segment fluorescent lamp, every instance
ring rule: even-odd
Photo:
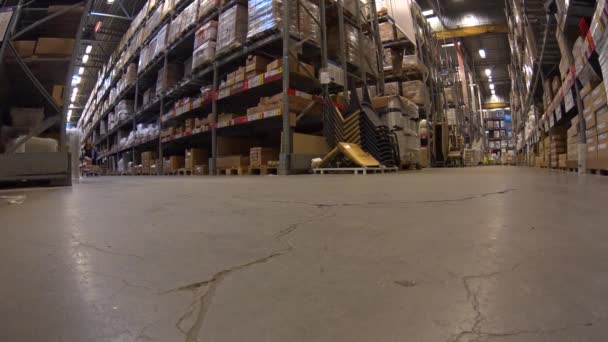
[[[431,9],[427,10],[422,11],[422,15],[426,17],[429,16],[433,15],[434,13],[435,12]]]
[[[87,54],[90,54],[92,50],[93,46],[92,48],[92,45],[88,45],[85,50],[86,55]]]
[[[490,77],[492,72],[491,69],[485,69],[485,72],[486,76]]]
[[[491,82],[492,82],[492,77],[490,76],[488,76],[488,81]]]
[[[72,86],[80,84],[81,80],[81,77],[77,75],[74,75],[72,79]]]
[[[494,95],[495,95],[495,90],[491,90],[491,94]]]
[[[82,59],[83,64],[84,63],[87,63],[89,58],[89,55],[87,54],[85,54]]]
[[[448,44],[444,44],[443,43],[442,48],[450,47],[454,47],[454,43],[449,43]]]
[[[494,83],[493,85],[492,82],[489,86],[490,89],[493,90],[495,89]]]
[[[480,49],[479,52],[480,57],[485,59],[486,57],[486,53],[484,49]]]
[[[80,67],[78,71],[79,76],[80,75],[84,75],[83,74],[85,70],[85,69],[84,67]]]

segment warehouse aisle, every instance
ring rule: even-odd
[[[608,336],[608,272],[606,216],[608,185],[605,178],[560,173],[548,177],[545,170],[503,167],[436,169],[382,176],[331,176],[175,178],[98,178],[67,189],[28,191],[24,204],[0,204],[3,237],[0,243],[0,267],[4,275],[0,288],[0,341],[29,341],[293,341],[605,341]]]

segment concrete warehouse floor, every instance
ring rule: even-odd
[[[26,193],[24,204],[1,203],[0,281],[0,341],[61,341],[65,342],[122,341],[263,341],[268,342],[329,341],[608,341],[608,178],[559,173],[550,175],[544,170],[504,167],[482,167],[461,169],[436,169],[387,175],[349,176],[231,177],[196,178],[152,177],[90,178],[72,188],[26,191],[12,190],[7,193]]]

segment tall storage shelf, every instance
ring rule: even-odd
[[[367,55],[366,59],[357,60],[364,48],[374,47],[375,10],[370,11],[370,6],[355,0],[320,2],[316,4],[307,0],[230,1],[221,3],[207,0],[179,1],[165,0],[144,6],[134,23],[104,69],[78,125],[84,130],[86,140],[94,143],[100,152],[99,158],[109,169],[124,172],[129,164],[144,166],[140,173],[167,173],[184,164],[178,157],[194,147],[204,150],[204,163],[210,175],[221,168],[217,158],[232,155],[247,155],[249,148],[265,147],[278,163],[278,173],[286,174],[309,168],[310,158],[327,152],[318,133],[323,125],[321,113],[329,98],[317,76],[318,69],[328,70],[327,38],[333,27],[326,27],[326,16],[337,15],[339,19],[337,42],[341,49],[329,53],[329,57],[336,60],[333,72],[357,80],[355,84],[381,83],[381,57]],[[341,76],[330,78],[334,92],[348,90],[348,83]],[[316,139],[316,149],[298,147],[299,133],[306,133],[305,139]],[[162,16],[168,3],[175,5],[166,16]],[[181,28],[178,33],[173,33],[174,24]],[[173,156],[169,166],[165,161],[167,156]],[[150,163],[149,159],[162,161]]]
[[[509,111],[501,110],[484,110],[484,127],[486,131],[486,140],[485,145],[487,148],[488,155],[494,160],[504,164],[511,163],[515,161],[515,141],[513,133],[512,118]]]
[[[74,154],[79,151],[69,151],[66,133],[66,116],[69,94],[64,94],[70,85],[71,77],[67,77],[74,66],[78,49],[81,43],[82,25],[89,12],[91,1],[66,1],[56,2],[13,0],[2,1],[0,12],[3,18],[0,40],[0,182],[45,181],[58,185],[70,185],[72,177],[71,171],[74,166],[70,159],[70,152]]]
[[[509,36],[513,53],[511,71],[512,85],[511,108],[515,114],[518,151],[526,157],[525,163],[532,166],[575,169],[585,173],[587,169],[608,170],[608,159],[604,123],[606,119],[606,93],[604,84],[608,67],[605,63],[605,29],[608,17],[606,13],[606,0],[596,1],[557,1],[548,14],[542,13],[528,13],[528,8],[540,8],[541,2],[527,2],[525,10],[519,1],[510,1],[510,9],[515,18],[521,17],[522,26],[510,21]],[[528,50],[539,52],[534,64],[526,66],[526,59],[516,58],[515,49],[524,46],[526,50],[523,56],[532,55]],[[532,70],[531,76],[524,84],[520,70]],[[540,30],[531,23],[544,23]],[[537,37],[533,36],[530,32],[537,32]]]

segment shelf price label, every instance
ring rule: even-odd
[[[263,112],[263,118],[268,118],[272,117],[279,116],[283,113],[282,112],[281,108],[279,108],[274,110]]]
[[[248,86],[249,89],[255,87],[259,86],[263,84],[264,84],[264,74],[260,74],[260,75],[255,76],[247,80]]]
[[[568,90],[564,99],[565,103],[565,110],[567,111],[571,110],[574,106],[574,101],[572,93],[572,89]]]

